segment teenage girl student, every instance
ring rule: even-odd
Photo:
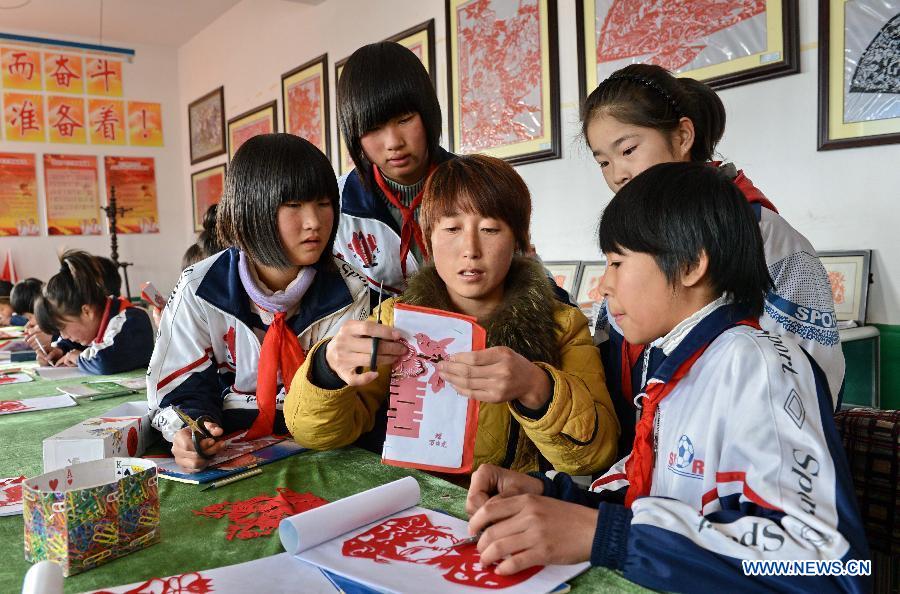
[[[326,157],[308,141],[286,133],[255,136],[242,145],[232,160],[218,212],[218,230],[225,244],[234,246],[185,269],[162,315],[157,343],[148,374],[148,397],[154,425],[173,446],[173,453],[179,465],[187,470],[201,470],[208,462],[194,450],[191,434],[171,407],[175,405],[192,418],[207,414],[215,422],[207,424],[214,436],[249,428],[248,438],[286,432],[282,412],[283,394],[312,345],[336,332],[343,322],[368,317],[368,293],[365,280],[346,263],[335,259],[331,254],[338,218],[338,192],[334,173]],[[223,446],[210,439],[200,443],[205,453],[211,456]]]
[[[511,574],[531,566],[585,561],[624,572],[625,578],[649,588],[677,592],[867,592],[872,587],[867,577],[840,571],[848,561],[870,558],[846,458],[833,421],[831,397],[821,371],[791,337],[760,329],[758,321],[770,283],[757,217],[735,186],[714,168],[696,163],[663,163],[646,170],[618,192],[602,214],[599,243],[609,262],[601,286],[611,315],[630,344],[657,344],[667,356],[648,370],[647,388],[641,394],[642,414],[630,454],[594,482],[590,491],[582,490],[565,475],[531,477],[493,466],[483,466],[473,475],[467,499],[470,533],[481,534],[477,547],[484,567],[497,562],[496,573]],[[829,571],[807,576],[747,575],[741,561],[778,561],[801,560],[829,564]]]
[[[605,386],[599,354],[593,344],[582,312],[557,300],[540,263],[522,254],[527,250],[531,205],[528,189],[521,177],[505,161],[474,154],[447,161],[438,166],[425,185],[421,217],[424,236],[433,261],[411,278],[407,289],[396,301],[474,316],[487,331],[487,350],[458,354],[438,364],[439,375],[461,394],[481,401],[474,453],[475,465],[488,462],[526,471],[551,466],[581,475],[609,467],[615,457],[619,427]],[[297,442],[312,449],[329,449],[348,445],[377,425],[383,426],[392,364],[404,351],[392,326],[395,298],[382,303],[380,325],[371,320],[346,323],[333,339],[318,343],[296,376],[285,405],[286,421]],[[379,338],[377,371],[369,370],[373,336]]]
[[[52,341],[52,336],[41,331],[34,316],[36,300],[41,296],[44,282],[36,278],[28,278],[19,282],[14,286],[10,295],[10,304],[16,313],[26,318],[24,339],[27,345],[34,350],[40,352],[39,342],[44,351],[48,350]]]
[[[825,271],[809,241],[782,218],[774,207],[742,172],[729,163],[710,162],[724,132],[725,112],[721,99],[707,85],[688,78],[677,78],[657,65],[633,64],[617,71],[597,87],[586,100],[583,110],[583,132],[607,184],[613,192],[618,192],[638,174],[654,164],[675,161],[690,161],[707,163],[732,179],[753,207],[763,239],[767,266],[774,285],[768,294],[759,321],[764,328],[775,334],[792,337],[809,353],[825,373],[832,398],[836,407],[844,377],[844,360],[839,340],[830,285]],[[645,346],[624,341],[615,320],[607,317],[605,308],[601,308],[594,340],[602,341],[608,334],[609,342],[604,349],[604,361],[610,382],[609,388],[621,418],[634,418],[633,400],[643,385],[647,359],[663,356],[656,345]],[[623,445],[631,442],[631,423],[623,423]]]
[[[98,258],[82,251],[71,250],[62,254],[60,271],[48,280],[41,297],[35,302],[35,317],[41,330],[49,334],[57,334],[64,340],[81,346],[68,350],[54,347],[48,359],[58,365],[77,366],[84,371],[94,374],[113,374],[146,367],[153,349],[153,332],[149,317],[145,311],[134,306],[128,301],[110,293],[104,283],[103,269]]]
[[[341,191],[341,219],[335,244],[335,252],[366,275],[375,290],[382,282],[388,295],[397,295],[405,288],[407,278],[420,269],[426,249],[418,219],[423,187],[428,173],[437,165],[455,156],[440,147],[441,113],[433,82],[419,59],[408,48],[393,42],[380,42],[361,47],[352,54],[343,67],[337,90],[337,103],[339,127],[356,168],[338,181]]]

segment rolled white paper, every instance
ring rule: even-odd
[[[27,572],[24,579],[22,594],[63,594],[63,574],[61,568],[55,563],[47,560],[43,560],[33,565]]]
[[[420,500],[420,489],[416,480],[410,476],[398,480],[284,519],[279,524],[279,535],[283,546],[288,553],[295,555],[344,534],[418,504]]]

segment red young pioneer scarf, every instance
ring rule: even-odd
[[[652,475],[655,462],[654,442],[654,423],[658,406],[663,399],[672,391],[700,357],[712,341],[703,345],[677,368],[668,382],[652,379],[650,380],[644,393],[642,413],[636,429],[632,452],[624,467],[629,485],[625,497],[625,506],[630,508],[636,499],[649,495],[652,482]],[[746,319],[739,322],[734,326],[744,325],[759,329],[758,320]]]
[[[407,276],[406,267],[406,261],[410,248],[411,240],[415,242],[423,256],[427,259],[427,250],[420,227],[413,215],[423,199],[424,188],[416,195],[408,207],[403,204],[397,193],[392,190],[385,181],[383,175],[377,166],[373,166],[373,175],[377,184],[390,203],[401,212],[402,219],[400,255],[401,270],[404,280]],[[432,165],[428,172],[428,176],[433,172],[436,166]]]
[[[258,370],[256,395],[259,414],[242,440],[249,440],[267,436],[272,434],[276,412],[276,397],[278,390],[278,372],[280,371],[283,384],[286,392],[290,390],[290,384],[299,367],[303,364],[306,354],[300,345],[297,337],[285,323],[285,312],[276,312],[273,322],[269,326],[262,344]]]

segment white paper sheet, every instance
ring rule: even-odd
[[[418,507],[419,489],[415,479],[407,477],[402,479],[288,518],[281,522],[279,533],[286,550],[301,559],[374,589],[387,592],[410,592],[412,583],[419,592],[484,593],[491,582],[500,579],[489,569],[481,568],[473,549],[454,548],[450,546],[468,537],[467,522],[448,515]],[[502,588],[503,594],[518,594],[553,591],[560,584],[584,571],[588,563],[578,565],[545,567],[530,577],[519,576],[520,582]],[[384,539],[365,534],[372,529],[387,524],[379,533],[387,535]],[[406,524],[416,524],[415,529],[402,527]]]
[[[0,373],[0,386],[8,384],[23,383],[33,381],[33,378],[29,374],[22,372],[15,372],[13,373]]]
[[[46,410],[74,406],[78,403],[68,395],[55,395],[53,396],[39,397],[20,400],[0,400],[0,415],[4,415],[41,410]]]
[[[218,594],[245,594],[249,592],[257,592],[269,594],[293,594],[299,592],[307,594],[335,594],[338,590],[322,573],[317,567],[305,563],[285,553],[248,562],[163,578],[155,578],[145,581],[91,592],[107,592],[111,594],[122,594],[142,587],[141,592],[212,592]]]
[[[41,366],[36,369],[38,373],[43,379],[56,380],[66,379],[89,376],[89,374],[81,370],[77,367],[67,367],[63,366],[59,367],[45,366]]]

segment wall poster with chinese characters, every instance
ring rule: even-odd
[[[128,141],[131,146],[163,147],[162,112],[160,103],[128,101],[127,106]]]
[[[22,153],[0,153],[0,236],[33,236],[40,235],[36,171],[36,158],[34,154]]]
[[[44,154],[44,165],[45,190],[48,231],[49,235],[102,235],[100,212],[97,157],[90,155],[70,155]]]
[[[117,207],[130,209],[116,219],[116,233],[159,233],[154,158],[120,157],[106,156],[104,160],[105,166],[107,200],[111,196],[112,188],[115,188]]]
[[[3,92],[3,112],[5,139],[9,141],[44,142],[46,137],[44,123],[44,98],[41,94],[33,93]]]

